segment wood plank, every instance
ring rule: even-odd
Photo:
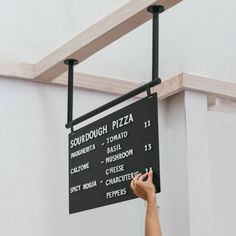
[[[173,95],[184,90],[183,83],[183,75],[182,73],[170,79],[162,81],[162,83],[155,87],[154,86],[154,91],[158,93],[158,96],[159,100],[160,100]]]
[[[98,22],[86,30],[70,41],[65,44],[49,55],[34,65],[35,80],[48,82],[53,80],[57,77],[65,72],[67,68],[63,63],[64,59],[71,58],[77,59],[80,63],[87,58],[113,42],[134,29],[139,26],[151,19],[152,14],[148,13],[146,9],[149,5],[156,4],[164,6],[166,10],[180,2],[182,0],[131,0],[131,1]]]
[[[144,83],[138,82],[124,80],[105,77],[95,75],[76,72],[74,74],[74,87],[77,88],[88,89],[90,90],[102,92],[115,94],[120,95],[126,93],[135,88],[136,88],[142,84]],[[59,84],[63,85],[67,84],[68,77],[67,73],[65,73],[59,77],[51,83],[61,85]]]
[[[105,77],[88,74],[75,72],[74,75],[74,87],[77,88],[87,89],[102,92],[110,93],[120,95],[124,94],[144,84],[144,82],[132,81],[123,80]],[[168,97],[177,93],[184,90],[183,83],[183,76],[184,75],[180,74],[172,78],[164,81],[160,84],[152,89],[153,92],[157,92],[159,100]],[[62,85],[66,85],[68,77],[66,73],[65,73],[52,82],[53,84]],[[145,92],[136,97],[143,97],[147,94]]]
[[[10,78],[21,79],[25,79],[32,80],[34,77],[33,70],[33,66],[32,64],[22,63],[14,63],[0,62],[0,77],[3,78],[7,78],[12,79]]]
[[[196,91],[214,95],[225,98],[225,99],[236,100],[236,84],[234,83],[227,82],[208,78],[186,73],[183,73],[183,87],[186,89],[191,89]]]
[[[169,97],[184,90],[193,90],[199,92],[208,94],[208,109],[212,111],[217,111],[231,113],[235,113],[236,93],[236,83],[231,83],[213,79],[205,78],[201,76],[186,73],[182,73],[174,77],[163,81],[160,85],[156,86],[151,90],[158,93],[159,100]],[[141,85],[145,82],[123,80],[88,74],[75,72],[74,75],[75,82],[73,87],[77,88],[109,93],[120,95],[124,94]],[[0,78],[18,79],[36,82],[33,78],[33,65],[25,63],[0,63]],[[52,82],[38,81],[41,83],[43,82],[48,84],[55,85],[67,86],[67,73],[65,73]],[[147,93],[142,93],[136,97],[144,97]]]

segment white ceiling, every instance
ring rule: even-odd
[[[113,1],[107,0],[92,1],[72,0],[32,0],[0,0],[1,11],[0,18],[0,50],[1,60],[26,62],[31,63],[35,63],[83,31],[96,22],[121,6],[128,2],[128,0],[117,0]]]
[[[223,80],[236,82],[236,22],[236,1],[228,0],[226,5],[224,0],[185,0],[173,8],[161,14],[160,19],[160,78],[165,79],[184,71]],[[0,0],[1,5],[0,26],[0,53],[1,57],[0,61],[21,62],[35,63],[42,58],[81,32],[100,19],[119,7],[128,2],[128,0],[103,0],[95,1],[69,0],[51,0],[47,1],[13,0],[4,1]],[[110,45],[80,64],[76,69],[81,72],[137,81],[146,81],[151,79],[151,21],[142,26]]]

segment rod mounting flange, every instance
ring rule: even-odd
[[[69,65],[73,64],[71,65],[77,65],[79,63],[78,60],[74,59],[66,59],[65,61],[64,59],[64,64]]]
[[[161,13],[165,11],[164,7],[160,5],[152,5],[148,7],[147,10],[148,12],[153,13]]]

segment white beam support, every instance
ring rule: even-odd
[[[185,91],[185,105],[186,127],[186,136],[187,158],[188,180],[189,205],[190,235],[193,236],[208,236],[213,234],[211,232],[212,228],[212,221],[211,194],[211,172],[209,160],[208,149],[208,132],[207,125],[208,127],[207,110],[207,95],[205,94],[193,91]]]

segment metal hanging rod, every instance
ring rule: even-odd
[[[71,128],[72,133],[74,125],[78,124],[104,111],[108,110],[108,109],[125,101],[147,90],[147,95],[150,96],[151,94],[150,88],[155,86],[161,83],[161,81],[159,78],[159,13],[164,12],[164,7],[160,6],[153,5],[148,7],[147,11],[153,14],[153,36],[152,40],[153,44],[152,63],[152,81],[149,82],[111,101],[98,108],[87,113],[73,120],[73,71],[74,65],[78,64],[78,61],[75,59],[68,59],[63,62],[68,66],[68,105],[67,124],[64,126],[67,128]]]
[[[153,14],[153,18],[152,41],[152,79],[159,78],[159,14],[165,11],[163,6],[156,5],[152,5],[147,8],[147,11]]]
[[[152,87],[160,83],[160,81],[159,79],[155,79],[131,91],[126,94],[119,97],[105,104],[100,107],[77,118],[71,121],[66,124],[66,128],[70,128],[75,125],[80,123],[108,109],[125,101],[141,93],[146,91]]]
[[[68,95],[67,116],[67,123],[71,122],[73,119],[73,81],[74,81],[73,77],[73,73],[74,65],[78,64],[78,60],[74,59],[69,59],[64,61],[65,64],[68,65]]]

